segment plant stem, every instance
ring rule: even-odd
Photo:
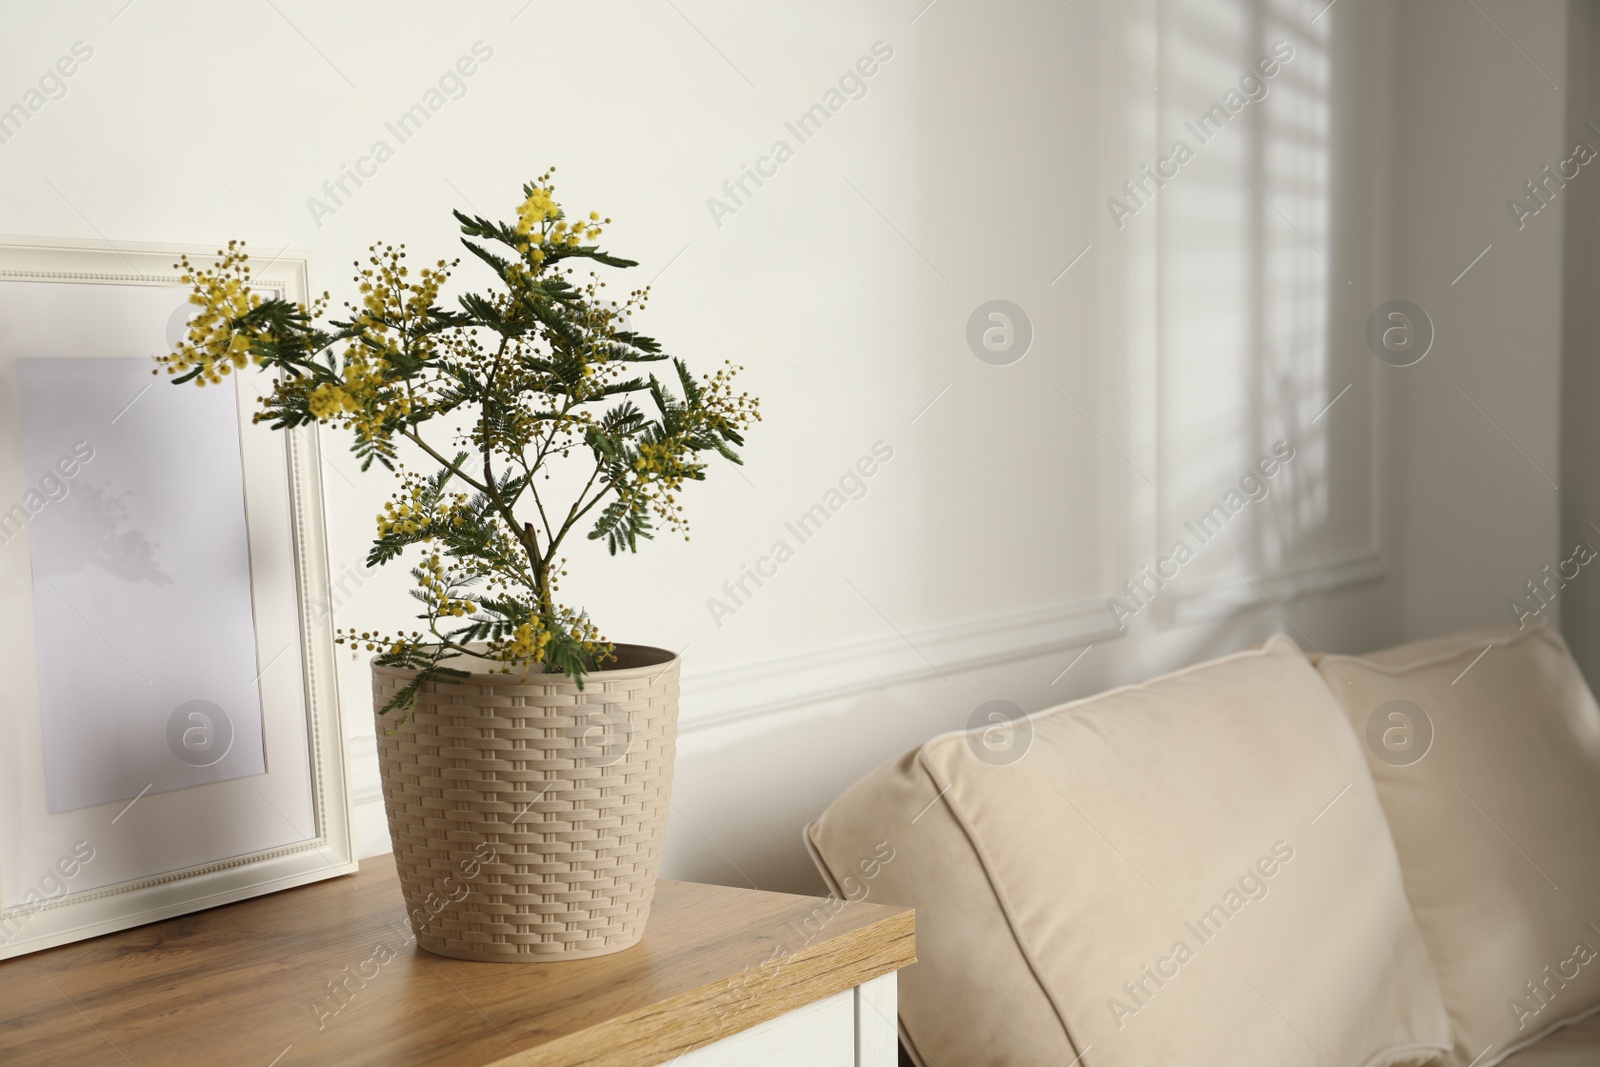
[[[553,558],[556,550],[569,531],[582,516],[610,491],[608,486],[580,511],[579,508],[594,482],[603,469],[603,460],[597,460],[595,469],[591,474],[588,481],[575,500],[563,525],[549,546],[547,558]]]
[[[419,447],[436,461],[459,477],[469,486],[481,492],[487,492],[485,487],[466,473],[459,467],[425,442],[415,430],[401,429],[401,434]]]

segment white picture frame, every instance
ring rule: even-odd
[[[0,899],[0,959],[356,871],[344,731],[338,703],[319,453],[314,427],[279,432],[250,422],[256,396],[270,385],[264,375],[245,373],[230,379],[240,415],[238,477],[244,499],[219,497],[221,508],[238,506],[249,548],[245,560],[249,629],[258,671],[244,705],[251,717],[260,704],[258,768],[219,780],[175,785],[84,807],[51,806],[46,787],[59,793],[60,752],[47,761],[40,665],[32,597],[45,598],[36,576],[23,581],[25,537],[0,544]],[[0,514],[25,495],[39,478],[24,467],[18,359],[148,358],[167,348],[184,323],[176,263],[183,254],[199,267],[215,263],[215,249],[0,237]],[[282,254],[253,268],[252,287],[265,295],[308,302],[306,257]],[[139,758],[127,747],[95,754],[102,764]],[[106,649],[85,648],[80,669],[93,672]],[[176,389],[162,372],[146,389]],[[109,716],[126,709],[94,705],[92,714]],[[89,730],[83,744],[113,744]]]

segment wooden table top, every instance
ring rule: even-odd
[[[914,916],[910,909],[661,880],[643,942],[606,957],[561,963],[493,964],[448,960],[419,950],[411,937],[391,856],[364,860],[359,874],[280,892],[0,963],[0,1063],[10,1067],[41,1065],[292,1067],[323,1064],[454,1065],[461,1067],[641,1067],[652,1066],[914,962]]]

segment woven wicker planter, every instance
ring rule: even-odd
[[[377,717],[377,735],[384,797],[397,865],[412,927],[420,947],[443,956],[486,962],[562,961],[609,954],[635,945],[643,935],[653,896],[669,802],[676,740],[679,658],[668,650],[619,644],[613,668],[589,673],[582,692],[565,676],[476,673],[461,683],[425,686],[409,719],[397,727],[398,713]],[[375,707],[383,707],[415,672],[373,666]],[[487,671],[487,661],[469,662],[462,669]]]

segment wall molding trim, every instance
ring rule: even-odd
[[[1119,638],[1129,632],[1114,625],[1106,597],[911,631],[906,637],[892,636],[790,657],[781,657],[702,672],[686,671],[682,684],[679,734],[693,734],[798,708],[906,684],[1072,651],[1085,645]],[[1387,559],[1381,550],[1371,550],[1342,559],[1255,575],[1234,574],[1166,590],[1157,603],[1157,624],[1162,628],[1206,622],[1257,608],[1270,608],[1250,585],[1251,581],[1276,605],[1388,577]],[[382,795],[372,734],[349,738],[353,806],[381,805]]]
[[[1183,626],[1214,620],[1258,608],[1271,608],[1262,597],[1280,606],[1290,601],[1347,587],[1381,581],[1389,575],[1386,554],[1380,549],[1370,549],[1344,558],[1255,575],[1235,574],[1195,582],[1176,589],[1158,614],[1158,621],[1162,627]]]
[[[1071,651],[1085,645],[1120,637],[1126,632],[1115,625],[1104,597],[1050,608],[1030,610],[910,631],[904,638],[895,635],[799,655],[752,662],[704,672],[686,671],[682,683],[679,733],[690,734],[801,707],[905,684]],[[349,738],[353,781],[361,784],[351,795],[356,806],[383,803],[371,733]]]
[[[692,733],[797,707],[879,690],[886,687],[974,671],[1006,663],[1041,657],[1124,635],[1114,622],[1104,597],[1045,609],[1034,609],[921,629],[912,632],[791,657],[785,657],[684,676],[679,732]]]

